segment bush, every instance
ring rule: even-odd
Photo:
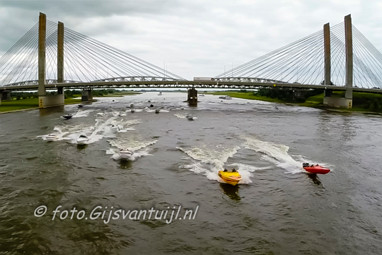
[[[300,103],[305,102],[306,99],[312,96],[320,94],[323,92],[322,90],[304,89],[282,88],[276,87],[274,88],[261,88],[256,92],[254,92],[254,95],[264,96],[266,97],[275,98],[288,102],[298,102]]]

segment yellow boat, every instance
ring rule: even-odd
[[[221,179],[225,182],[234,186],[238,184],[238,183],[241,179],[241,175],[236,171],[228,171],[224,170],[226,171],[219,171],[218,174]]]

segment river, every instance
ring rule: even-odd
[[[378,254],[382,249],[382,170],[378,168],[382,163],[382,116],[356,113],[345,113],[241,99],[224,100],[212,95],[199,96],[198,108],[190,108],[185,104],[186,94],[165,92],[160,96],[157,92],[114,98],[101,98],[96,102],[79,108],[75,105],[65,106],[65,112],[74,114],[71,120],[61,119],[62,111],[48,111],[43,114],[36,110],[0,115],[0,254],[227,254],[235,252],[239,254]],[[220,182],[216,171],[223,168],[237,168],[242,176],[241,182],[235,187]],[[314,177],[305,173],[301,167],[302,162],[320,163],[332,169],[329,174]],[[120,161],[119,149],[133,150],[132,161]],[[81,147],[75,143],[81,133],[88,137],[87,145]],[[54,142],[47,142],[48,134],[55,134]],[[188,120],[187,114],[192,114],[193,120]],[[134,103],[134,114],[129,108]],[[154,109],[161,109],[157,115]]]

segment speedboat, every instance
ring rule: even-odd
[[[223,99],[228,100],[233,99],[229,96],[227,95],[225,96],[220,96],[219,99]]]
[[[46,141],[50,142],[55,141],[57,141],[58,137],[56,134],[48,134],[46,137]]]
[[[317,164],[315,165],[311,165],[308,163],[303,163],[303,167],[308,173],[313,174],[326,174],[330,172],[330,169]]]
[[[77,140],[77,144],[80,145],[85,145],[88,141],[88,137],[85,135],[80,135],[78,139]]]
[[[193,121],[194,119],[194,118],[191,114],[187,114],[186,117],[188,120]]]
[[[74,116],[70,114],[65,114],[67,115],[64,115],[61,117],[67,120],[72,118]]]
[[[133,155],[133,152],[127,149],[121,149],[119,152],[120,159],[123,160],[131,160]]]
[[[241,179],[241,175],[234,169],[233,169],[230,171],[229,171],[225,169],[224,171],[220,171],[218,172],[218,176],[225,182],[234,186],[236,186]]]

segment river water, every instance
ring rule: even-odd
[[[155,91],[142,94],[117,98],[100,98],[98,102],[83,107],[65,106],[65,112],[75,115],[69,121],[61,118],[62,112],[40,112],[36,110],[0,115],[0,254],[227,254],[231,253],[266,254],[378,254],[382,251],[382,172],[380,168],[382,147],[382,115],[331,112],[316,109],[240,99],[225,100],[213,95],[200,96],[198,107],[190,108],[185,104],[186,94],[165,92],[160,96]],[[216,171],[223,168],[237,168],[243,177],[241,183],[235,187],[220,182]],[[305,174],[301,167],[302,162],[320,163],[333,170],[328,174],[315,177]],[[134,151],[131,161],[120,161],[119,149]],[[82,133],[88,137],[87,146],[77,146],[77,139]],[[47,142],[47,135],[54,133],[56,140]],[[130,112],[130,104],[134,104],[135,112]],[[191,113],[193,121],[185,117]],[[161,109],[158,115],[154,109]]]

